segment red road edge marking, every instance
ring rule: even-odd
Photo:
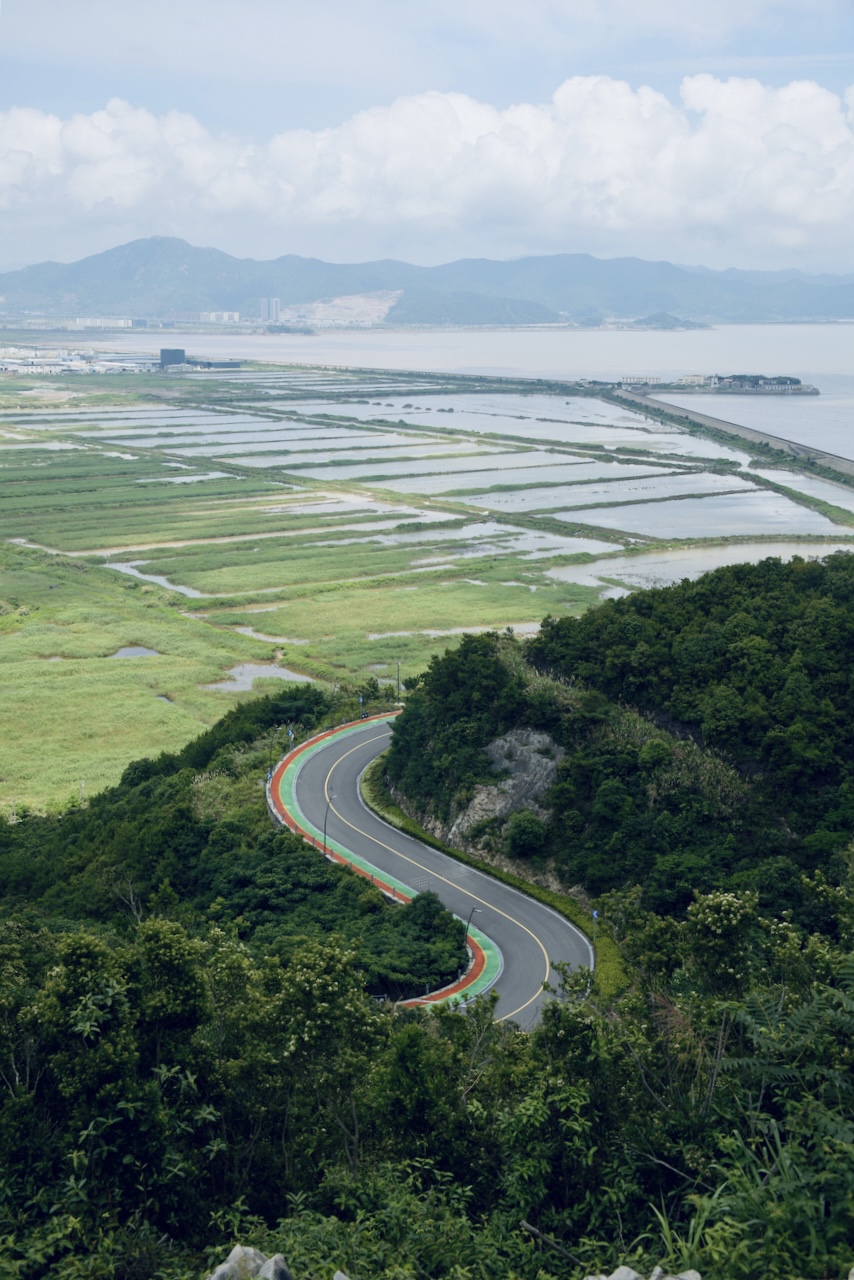
[[[307,749],[319,742],[332,737],[342,729],[379,720],[388,720],[390,713],[383,713],[357,721],[348,722],[333,729],[327,730],[292,749],[276,766],[269,784],[269,801],[277,817],[285,827],[318,849],[315,837],[302,827],[286,808],[281,799],[280,784],[286,769]],[[468,933],[466,941],[473,957],[471,966],[464,976],[454,984],[421,997],[400,1003],[408,1007],[444,1000],[465,990],[480,977],[486,966],[486,956],[481,946],[472,935]],[[325,855],[336,863],[346,866],[354,873],[368,879],[383,892],[398,902],[409,904],[413,900],[347,860],[334,850],[327,849]]]

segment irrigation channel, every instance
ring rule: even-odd
[[[499,997],[495,1016],[530,1028],[539,1018],[549,996],[542,984],[557,985],[556,963],[593,968],[593,949],[583,933],[548,907],[392,827],[368,809],[361,797],[359,782],[364,769],[390,744],[392,717],[379,716],[334,728],[294,748],[274,769],[268,784],[268,805],[276,820],[312,843],[320,853],[370,879],[390,898],[405,903],[419,892],[432,891],[466,926],[470,964],[455,984],[409,1003],[434,1003],[471,998],[494,987]]]

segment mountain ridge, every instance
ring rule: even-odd
[[[330,263],[289,253],[268,261],[234,257],[216,248],[199,248],[172,236],[136,240],[71,263],[44,262],[0,274],[0,312],[8,317],[133,316],[166,319],[180,312],[224,310],[259,316],[261,297],[278,297],[284,306],[384,290],[403,290],[389,322],[414,324],[603,322],[665,312],[699,323],[763,323],[854,319],[854,277],[806,276],[796,272],[721,271],[632,258],[600,259],[587,254],[531,256],[505,261],[473,257],[426,268],[389,258],[363,263]]]

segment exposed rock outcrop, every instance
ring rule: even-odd
[[[291,1273],[281,1253],[269,1257],[253,1247],[238,1244],[234,1247],[226,1260],[207,1276],[205,1280],[294,1280]],[[626,1265],[621,1265],[610,1275],[589,1275],[584,1280],[645,1280],[645,1276]],[[684,1270],[675,1275],[667,1274],[660,1266],[655,1266],[648,1280],[701,1280],[700,1274],[694,1270]],[[347,1276],[340,1270],[335,1270],[333,1280],[348,1280]],[[848,1280],[854,1280],[853,1268]]]
[[[549,813],[540,803],[556,778],[557,770],[566,753],[548,734],[524,728],[514,730],[490,743],[486,750],[497,772],[509,772],[509,777],[478,786],[468,806],[445,821],[416,807],[405,794],[393,785],[389,787],[389,794],[394,803],[434,837],[490,865],[545,888],[574,895],[587,906],[586,897],[579,887],[564,883],[552,867],[534,867],[506,855],[501,844],[489,836],[482,840],[476,824],[506,817],[520,809],[527,809],[546,821]]]
[[[602,1275],[585,1277],[585,1280],[645,1280],[644,1276],[627,1265],[621,1265],[609,1276]],[[657,1266],[650,1275],[649,1280],[701,1280],[700,1274],[692,1269],[683,1271],[674,1276],[664,1272],[662,1268]]]
[[[472,830],[480,823],[504,817],[525,807],[541,817],[548,816],[538,803],[554,783],[558,767],[566,753],[547,733],[518,727],[492,742],[485,749],[496,772],[506,772],[510,775],[492,785],[484,784],[478,785],[470,802],[441,835],[451,845],[465,845]]]
[[[269,1257],[253,1247],[237,1244],[226,1259],[205,1280],[293,1280],[292,1274],[281,1253]]]

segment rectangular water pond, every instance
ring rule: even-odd
[[[429,437],[424,438],[414,434],[350,431],[345,428],[335,428],[314,433],[291,433],[278,431],[261,436],[245,437],[236,435],[220,443],[207,440],[182,444],[178,441],[163,441],[157,446],[186,455],[203,453],[210,456],[236,456],[262,453],[257,446],[262,445],[265,452],[291,448],[295,444],[304,451],[316,443],[318,450],[331,449],[374,448],[378,451],[388,448],[423,448],[427,451],[440,446],[441,442]],[[463,446],[452,439],[443,446],[449,451]]]
[[[567,507],[576,507],[588,505],[598,502],[630,501],[693,495],[713,494],[740,490],[757,492],[756,486],[740,476],[698,472],[662,475],[656,475],[624,480],[614,478],[611,482],[584,484],[568,488]]]
[[[551,466],[557,461],[556,455],[543,451],[493,452],[487,447],[470,446],[459,457],[413,459],[407,462],[385,464],[381,461],[360,465],[337,467],[327,470],[319,466],[302,468],[303,473],[317,479],[349,479],[362,482],[387,477],[418,477],[438,473],[441,488],[468,488],[470,474],[488,474],[479,468],[488,467],[495,478],[492,483],[503,483],[507,468]],[[400,488],[400,483],[389,483],[389,488]],[[423,491],[413,484],[412,491]]]
[[[625,492],[624,485],[636,478],[647,477],[653,484],[674,475],[681,476],[682,472],[674,473],[661,469],[652,470],[645,464],[595,463],[573,466],[571,472],[556,468],[554,477],[557,481],[566,476],[574,483],[537,484],[504,492],[472,492],[460,497],[460,501],[484,508],[513,512],[558,508],[575,501],[577,493],[589,491],[589,481],[601,480],[603,492],[608,493],[613,489],[615,497]]]
[[[572,521],[659,538],[705,538],[757,534],[795,534],[838,535],[841,529],[825,517],[770,491],[755,490],[726,495],[668,500],[564,512],[566,518]]]
[[[544,482],[573,481],[576,476],[583,478],[587,472],[587,464],[581,462],[575,463],[543,453],[541,465],[514,467],[511,462],[501,469],[490,470],[482,469],[450,472],[443,474],[416,476],[407,480],[391,480],[383,486],[394,491],[427,494],[452,492],[459,495],[458,500],[474,506],[500,506],[499,500],[508,499],[506,510],[527,510],[529,505],[526,495],[537,490],[545,492]],[[618,469],[623,475],[649,474],[649,467],[628,465]],[[491,488],[505,485],[525,486],[524,490],[520,489],[503,494],[485,492]],[[607,464],[594,463],[595,474],[599,474]],[[520,498],[519,505],[513,505]]]
[[[752,468],[752,472],[777,484],[843,509],[854,512],[854,489],[844,484],[784,470]]]
[[[854,551],[854,541],[813,544],[794,541],[766,540],[674,549],[608,557],[593,563],[562,566],[547,571],[547,576],[556,580],[586,586],[603,586],[603,594],[610,594],[612,590],[603,580],[612,579],[636,588],[666,587],[685,578],[694,579],[717,568],[744,563],[754,563],[772,557],[788,560],[797,554],[806,559],[819,558],[841,550]]]
[[[277,465],[285,468],[294,467],[315,479],[323,478],[336,479],[339,475],[346,479],[353,479],[353,467],[359,467],[366,471],[379,472],[407,466],[411,461],[417,465],[421,462],[430,463],[434,468],[442,466],[446,457],[449,463],[458,456],[489,456],[487,451],[477,451],[466,443],[456,444],[449,442],[439,444],[423,443],[406,447],[391,445],[385,449],[386,441],[366,441],[358,450],[343,446],[335,450],[290,451],[283,453],[272,450],[268,453],[248,453],[235,460],[246,466]],[[213,457],[235,452],[218,450]]]
[[[300,424],[292,430],[282,430],[279,424],[272,424],[269,430],[261,431],[255,428],[244,432],[211,432],[203,431],[192,433],[167,430],[151,433],[145,428],[147,434],[133,435],[132,439],[124,437],[110,441],[119,444],[132,444],[137,447],[204,453],[213,451],[238,453],[253,445],[289,446],[294,441],[304,446],[315,441],[322,447],[340,440],[346,443],[384,439],[386,434],[339,428],[313,428]],[[401,442],[409,442],[411,437],[398,436]],[[80,433],[89,438],[93,433]],[[105,438],[110,439],[111,432]]]

